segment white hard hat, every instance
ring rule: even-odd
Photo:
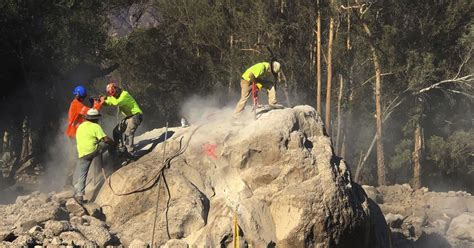
[[[92,108],[87,111],[87,115],[84,118],[88,120],[92,120],[99,119],[101,116],[98,110],[93,108]]]
[[[280,63],[276,61],[273,61],[272,63],[272,67],[273,73],[278,73],[280,71],[280,67],[281,67]]]

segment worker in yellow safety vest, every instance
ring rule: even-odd
[[[113,130],[113,138],[119,144],[118,151],[124,153],[125,151],[132,155],[134,151],[134,136],[136,131],[138,127],[141,123],[143,119],[143,113],[139,106],[133,97],[126,91],[117,86],[113,81],[106,86],[107,97],[103,97],[104,99],[104,105],[109,106],[118,106],[120,111],[125,117]]]
[[[271,107],[277,104],[275,84],[276,83],[266,78],[271,75],[276,76],[280,71],[281,64],[276,61],[272,61],[271,63],[267,62],[258,63],[252,66],[245,71],[242,76],[240,84],[241,86],[241,95],[240,99],[235,108],[235,114],[239,114],[244,110],[246,103],[250,96],[251,90],[251,85],[255,82],[259,90],[263,88],[267,89],[268,95],[268,103]]]
[[[94,158],[98,157],[99,159],[100,166],[102,166],[101,154],[108,150],[111,152],[114,142],[111,138],[107,137],[100,125],[97,123],[101,116],[98,110],[93,108],[88,110],[86,115],[83,116],[84,120],[77,129],[76,134],[76,139],[78,156],[78,160],[74,174],[75,184],[74,186],[76,194],[75,196],[78,201],[82,201],[86,185],[86,181],[89,168]]]

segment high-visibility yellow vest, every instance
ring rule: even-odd
[[[270,67],[270,63],[266,62],[262,62],[254,65],[249,68],[243,73],[242,78],[247,81],[251,80],[250,79],[250,74],[253,74],[255,78],[260,78],[264,77],[267,73]]]
[[[129,116],[134,115],[139,113],[142,114],[142,111],[135,100],[127,91],[123,90],[122,91],[118,99],[112,96],[107,97],[106,101],[105,99],[105,104],[113,106],[118,106],[120,110],[125,116]]]

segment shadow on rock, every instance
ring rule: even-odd
[[[448,248],[452,247],[448,241],[444,237],[439,234],[435,233],[430,233],[432,234],[422,234],[419,239],[415,242],[415,247],[420,248]]]
[[[360,185],[356,183],[352,183],[352,195],[353,193],[352,201],[355,201],[351,205],[354,212],[361,211],[355,206],[361,206],[366,200],[368,208],[368,216],[369,220],[366,226],[361,227],[361,229],[353,231],[347,238],[347,242],[342,247],[353,247],[352,244],[357,241],[365,243],[369,247],[388,247],[390,243],[390,231],[387,224],[381,209],[373,200],[369,198],[364,190]],[[334,162],[338,162],[341,160],[331,161]]]
[[[401,232],[393,231],[392,234],[393,247],[396,248],[451,248],[452,246],[445,237],[439,234],[435,233],[428,234],[424,233],[415,241],[413,239],[406,236]]]
[[[175,132],[173,131],[168,131],[167,133],[165,132],[162,134],[157,138],[142,140],[136,144],[136,148],[137,152],[134,155],[135,160],[137,160],[147,154],[151,152],[158,144],[163,142],[168,139],[169,139],[173,136]],[[151,144],[150,148],[143,150],[142,149],[146,147]]]

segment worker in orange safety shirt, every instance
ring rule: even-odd
[[[74,98],[70,105],[68,116],[68,122],[66,130],[66,135],[71,141],[74,148],[76,144],[75,138],[77,129],[82,122],[84,122],[84,116],[86,116],[89,109],[93,108],[99,110],[102,106],[104,102],[99,99],[93,99],[93,106],[89,107],[84,104],[84,100],[85,100],[87,96],[87,92],[85,87],[81,85],[74,87],[73,94]],[[73,176],[75,169],[76,162],[75,164],[76,157],[72,158],[71,156],[71,160],[66,171],[66,177],[65,188],[70,188],[73,184]]]

